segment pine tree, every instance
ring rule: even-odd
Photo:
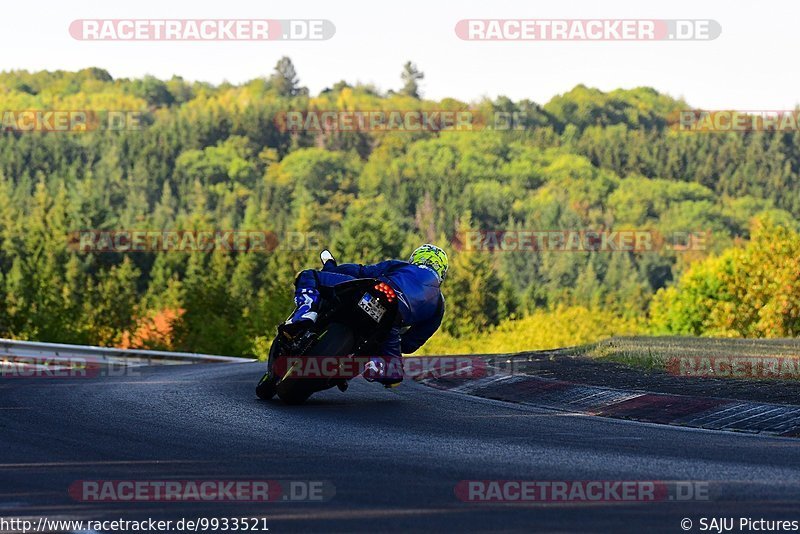
[[[299,87],[299,80],[293,63],[289,57],[283,56],[276,65],[274,73],[270,78],[270,83],[272,87],[280,96],[289,97],[293,97],[305,92],[305,89]]]
[[[400,92],[405,95],[415,98],[420,98],[421,94],[420,94],[418,82],[424,78],[424,73],[418,70],[417,66],[410,61],[407,61],[404,65],[402,74],[400,75],[403,82],[403,87]]]

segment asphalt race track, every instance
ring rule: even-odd
[[[345,394],[335,390],[318,394],[300,408],[257,400],[253,389],[263,367],[259,364],[205,364],[141,368],[135,376],[104,378],[3,379],[0,388],[0,517],[100,519],[178,519],[184,517],[265,517],[270,532],[432,531],[437,532],[489,531],[602,532],[640,531],[682,532],[680,520],[690,518],[698,532],[700,517],[800,519],[800,440],[686,429],[559,413],[442,392],[412,382],[390,391],[357,378]],[[79,502],[69,496],[68,488],[77,480],[251,479],[324,481],[335,486],[335,497],[324,502]],[[513,504],[465,503],[457,498],[453,489],[460,480],[652,480],[709,481],[710,500],[634,503],[571,502]]]

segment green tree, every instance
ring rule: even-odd
[[[373,263],[400,256],[403,246],[408,224],[392,206],[381,196],[373,198],[358,199],[348,208],[340,231],[336,233],[332,246],[334,251],[344,262]]]
[[[499,323],[501,305],[507,307],[510,303],[508,297],[501,303],[502,282],[494,267],[491,253],[487,251],[478,251],[462,250],[450,255],[450,265],[446,279],[442,285],[442,290],[447,302],[447,311],[441,327],[452,336],[462,336],[484,332]],[[465,232],[471,231],[470,215],[467,211],[458,226]]]
[[[753,239],[746,246],[728,249],[718,257],[713,257],[692,266],[675,285],[657,293],[651,305],[651,322],[655,331],[699,335],[720,335],[742,337],[794,337],[800,334],[800,234],[793,230],[764,220],[754,222]]]
[[[500,317],[499,298],[502,284],[492,265],[490,254],[486,252],[463,251],[454,255],[448,272],[448,276],[443,285],[443,291],[447,304],[447,312],[442,326],[445,331],[454,336],[464,336],[484,332],[498,324]]]
[[[127,256],[120,265],[114,266],[101,276],[97,282],[90,285],[88,289],[88,298],[84,300],[83,321],[83,328],[86,332],[88,343],[93,345],[112,346],[119,344],[124,332],[129,331],[134,327],[137,317],[139,299],[137,285],[141,273]]]

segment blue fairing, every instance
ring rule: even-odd
[[[372,265],[342,264],[334,267],[331,261],[323,269],[323,273],[334,273],[355,278],[377,278],[389,284],[398,295],[399,309],[406,330],[401,336],[401,350],[405,353],[411,353],[417,350],[440,326],[444,312],[444,301],[440,289],[440,282],[434,271],[399,260],[389,260]],[[329,283],[324,274],[319,281],[325,285]]]

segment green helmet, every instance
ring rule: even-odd
[[[447,255],[443,249],[431,244],[424,244],[416,249],[411,255],[409,262],[416,265],[425,266],[433,270],[437,275],[440,281],[444,280],[448,269],[449,263]]]

